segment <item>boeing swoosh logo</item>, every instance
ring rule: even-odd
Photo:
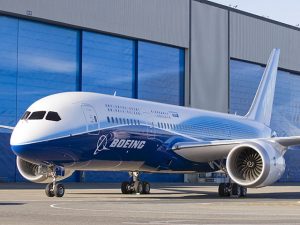
[[[96,150],[95,148],[94,155],[96,155],[100,152],[104,150],[111,150],[105,146],[107,146],[108,139],[107,141],[107,136],[105,135],[101,135],[98,140]]]

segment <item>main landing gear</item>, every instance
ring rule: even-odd
[[[237,198],[242,197],[246,197],[247,193],[247,188],[239,185],[235,183],[223,183],[219,184],[218,192],[220,197],[235,197]]]
[[[139,178],[140,173],[138,172],[130,172],[131,180],[130,182],[124,181],[126,182],[122,182],[121,187],[122,194],[134,194],[132,193],[141,194],[150,194],[150,185],[149,183],[144,181],[140,181]]]
[[[53,182],[46,185],[45,190],[46,195],[49,197],[63,197],[65,192],[65,190],[64,185],[60,183],[56,183],[57,174],[58,170],[57,169],[53,169],[51,173],[50,171],[50,176],[53,178]]]
[[[227,179],[225,179],[226,181],[229,177],[229,182],[219,184],[218,193],[220,197],[235,197],[237,198],[242,197],[246,197],[247,193],[247,188],[242,186],[235,183],[230,182],[230,178],[227,171],[224,161],[226,160],[224,159],[217,162],[215,161],[209,162],[209,164],[213,170],[216,166],[219,170],[222,170],[225,174]]]

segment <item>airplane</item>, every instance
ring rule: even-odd
[[[279,179],[285,171],[285,161],[283,156],[288,147],[300,144],[300,136],[288,137],[277,137],[276,133],[270,128],[270,124],[280,50],[275,48],[271,54],[249,112],[244,116],[215,112],[122,97],[86,92],[68,92],[51,95],[34,102],[26,111],[15,127],[0,126],[12,130],[10,142],[11,148],[16,155],[17,167],[23,177],[30,181],[40,183],[47,183],[45,190],[47,197],[62,197],[65,192],[64,184],[57,182],[70,176],[75,171],[128,171],[131,176],[130,181],[124,181],[121,185],[121,193],[126,194],[136,193],[145,194],[150,194],[150,183],[140,179],[140,173],[189,173],[223,171],[230,181],[219,184],[218,193],[221,197],[232,196],[243,197],[247,196],[247,188],[258,188],[270,185]]]

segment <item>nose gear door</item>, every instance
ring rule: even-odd
[[[88,132],[99,131],[99,126],[98,117],[96,111],[92,105],[88,104],[82,104],[81,107],[83,111],[84,116],[86,121],[87,129]]]

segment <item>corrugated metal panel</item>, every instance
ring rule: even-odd
[[[231,57],[259,63],[266,63],[270,53],[273,48],[280,48],[281,50],[280,67],[291,70],[300,71],[300,31],[295,30],[255,18],[233,12],[230,12],[230,53]]]
[[[191,106],[198,108],[223,112],[228,112],[228,11],[201,3],[194,1],[192,2],[191,47]]]
[[[33,17],[74,25],[127,36],[183,47],[188,47],[189,41],[189,0],[98,0],[50,0],[0,0],[0,10],[2,11],[26,15],[29,10]]]

